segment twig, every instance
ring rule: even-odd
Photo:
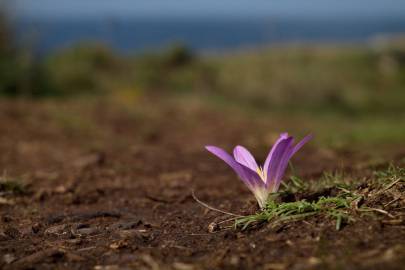
[[[342,187],[337,187],[337,189],[344,191],[346,193],[347,193],[351,194],[352,192],[347,189],[346,189]]]
[[[223,219],[222,221],[215,223],[219,225],[220,224],[235,220],[241,217],[234,217],[232,218],[231,218],[224,220]]]
[[[398,179],[392,182],[381,191],[385,191],[389,189],[403,179],[399,178]]]
[[[385,204],[384,207],[386,207],[399,200],[401,198],[397,197],[399,198],[396,198]]]
[[[192,236],[208,236],[213,233],[191,233],[187,235]]]
[[[195,201],[205,207],[211,210],[222,213],[228,215],[236,217],[245,217],[245,216],[232,213],[215,208],[203,202],[197,198],[194,192],[194,190],[192,190],[192,196]]]
[[[382,214],[384,214],[391,218],[393,218],[395,217],[388,212],[382,209],[374,208],[370,208],[368,207],[365,209],[359,211],[373,211],[378,212]]]

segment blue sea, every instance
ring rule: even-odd
[[[81,42],[99,41],[123,53],[134,53],[162,48],[172,43],[180,42],[197,51],[222,51],[226,50],[267,46],[283,43],[299,42],[317,43],[321,42],[328,43],[350,43],[365,42],[376,36],[405,33],[405,16],[401,18],[381,18],[377,19],[369,18],[355,19],[324,19],[258,18],[253,19],[243,18],[207,19],[201,18],[182,18],[152,19],[144,18],[120,20],[116,19],[82,19],[78,20],[60,19],[22,19],[15,23],[17,36],[22,45],[32,47],[39,54],[43,54]]]

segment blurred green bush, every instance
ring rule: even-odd
[[[350,113],[385,110],[396,111],[404,111],[405,97],[405,69],[404,62],[405,46],[395,48],[388,46],[343,46],[335,47],[330,46],[293,47],[275,48],[259,51],[228,55],[215,59],[219,72],[219,88],[225,95],[243,100],[247,100],[256,105],[288,110],[303,109],[336,109]]]
[[[53,92],[53,87],[48,79],[45,68],[42,64],[34,60],[31,54],[27,51],[17,48],[13,42],[13,37],[4,15],[0,15],[0,95],[15,97],[20,96],[35,97],[48,95]]]
[[[68,96],[82,94],[89,94],[102,93],[107,91],[105,82],[119,71],[120,67],[120,61],[110,49],[100,44],[94,43],[84,43],[73,47],[58,51],[48,56],[44,61],[44,65],[49,78],[59,95]]]
[[[175,92],[209,91],[215,88],[216,78],[216,70],[213,65],[208,64],[186,47],[180,44],[175,44],[161,52],[145,53],[134,58],[135,81],[140,87],[149,91],[162,93]]]

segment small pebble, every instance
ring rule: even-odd
[[[220,228],[220,227],[217,223],[213,222],[209,224],[208,227],[208,232],[211,233],[218,231]]]
[[[11,254],[5,254],[3,257],[3,261],[7,264],[9,264],[16,260],[15,256]]]
[[[61,224],[63,225],[58,225],[50,227],[45,230],[45,234],[49,234],[60,235],[68,233],[65,231],[67,227],[67,225],[65,224]]]
[[[72,232],[75,235],[94,235],[99,233],[99,230],[96,228],[81,228],[83,229],[79,229]]]

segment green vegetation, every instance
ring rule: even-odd
[[[253,223],[266,221],[275,224],[286,221],[298,220],[315,215],[325,215],[334,218],[336,221],[336,230],[340,230],[342,223],[352,221],[351,213],[353,202],[357,201],[363,197],[355,194],[343,189],[339,195],[332,197],[324,197],[322,196],[317,200],[313,202],[309,202],[304,199],[299,201],[291,202],[277,202],[274,200],[270,200],[265,208],[262,212],[249,216],[236,219],[235,226],[245,229]]]
[[[291,178],[289,184],[284,186],[284,190],[274,195],[263,210],[255,214],[238,218],[235,221],[235,226],[239,228],[245,229],[252,225],[264,222],[268,222],[274,225],[283,222],[287,222],[301,220],[310,216],[326,216],[334,219],[336,230],[340,230],[343,224],[355,221],[355,217],[367,214],[376,213],[385,215],[394,220],[398,217],[392,214],[404,208],[402,203],[393,206],[393,202],[399,202],[403,201],[404,197],[402,190],[405,185],[405,168],[395,166],[391,164],[387,169],[374,171],[374,177],[370,179],[371,183],[364,191],[358,188],[365,180],[356,182],[356,179],[345,177],[340,173],[326,173],[318,181],[314,180],[307,184],[295,177]],[[321,195],[315,197],[317,198],[311,201],[305,199],[285,202],[280,200],[287,194],[293,194],[299,192],[309,194],[321,194],[334,187],[336,194],[327,196]],[[399,213],[400,218],[403,215]]]
[[[393,183],[401,182],[405,182],[405,168],[398,167],[392,164],[388,167],[388,169],[387,170],[377,171],[373,172],[376,178],[378,184],[379,183],[383,189],[387,189],[387,188],[392,186]]]
[[[0,178],[0,195],[2,194],[6,194],[21,195],[26,193],[26,189],[25,188],[21,183],[21,182],[17,180],[13,180]]]
[[[353,181],[349,177],[345,177],[345,174],[341,171],[336,171],[334,172],[323,172],[323,175],[318,179],[313,179],[310,181],[305,181],[294,175],[290,177],[288,183],[282,182],[282,189],[278,194],[286,196],[299,192],[317,192],[324,189],[335,188],[333,187],[341,188],[344,190],[354,187]]]

